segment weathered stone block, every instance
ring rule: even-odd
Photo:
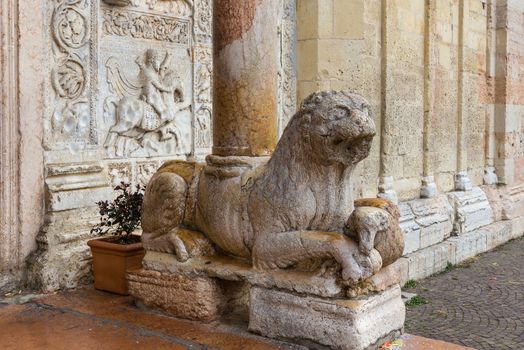
[[[454,233],[460,235],[490,224],[493,222],[493,210],[492,210],[485,193],[479,187],[475,187],[470,191],[460,191],[448,193],[448,198],[455,211]]]
[[[44,251],[40,251],[36,254],[31,255],[28,260],[30,265],[28,283],[30,287],[38,290],[49,291],[54,291],[63,288],[72,288],[76,287],[80,284],[84,284],[92,282],[91,267],[92,258],[90,250],[85,241],[81,240],[74,242],[68,242],[68,244],[57,244]]]
[[[316,76],[317,72],[317,67],[318,63],[315,59],[318,53],[318,48],[314,40],[305,40],[297,43],[298,49],[299,51],[305,53],[297,57],[298,65],[298,73],[301,78],[305,80],[314,80]],[[308,96],[305,92],[303,96]]]
[[[341,350],[357,350],[373,348],[380,346],[377,342],[385,337],[393,335],[402,329],[405,317],[405,307],[401,299],[400,288],[397,284],[381,293],[350,300],[338,299],[326,299],[308,296],[301,296],[278,290],[271,290],[260,287],[252,287],[251,293],[249,330],[273,338],[291,339],[295,342],[303,342],[307,344],[315,343]]]
[[[487,233],[483,230],[479,230],[467,233],[457,237],[450,238],[448,241],[455,246],[455,263],[458,263],[483,252],[487,251]]]
[[[454,246],[446,241],[410,254],[405,258],[408,262],[408,279],[421,279],[429,276],[444,270],[448,262],[453,263],[455,262],[455,257]]]
[[[395,263],[397,266],[399,271],[400,277],[400,285],[403,286],[409,278],[409,261],[406,257],[402,257]]]
[[[407,203],[412,210],[415,217],[414,221],[419,225],[421,230],[420,235],[420,248],[424,248],[440,242],[451,235],[453,224],[453,210],[445,195],[441,195],[431,198],[414,200]]]
[[[306,0],[304,1],[297,2],[297,17],[299,18],[300,22],[297,27],[297,39],[299,40],[314,39],[318,37],[318,16],[317,18],[318,0]]]
[[[91,207],[98,201],[106,200],[111,197],[111,188],[107,187],[99,187],[97,188],[93,188],[56,192],[49,192],[48,200],[50,209],[54,211],[60,211],[80,208]]]
[[[400,226],[405,235],[404,246],[404,250],[403,255],[408,254],[419,249],[420,247],[420,227],[415,221],[415,216],[409,205],[406,203],[399,203],[398,207],[401,215],[399,221]]]
[[[145,269],[159,272],[167,274],[182,274],[189,275],[208,276],[224,280],[233,281],[246,281],[253,285],[259,285],[264,287],[290,290],[300,293],[317,295],[323,297],[335,297],[344,294],[344,290],[337,282],[336,277],[332,276],[320,276],[313,272],[305,272],[289,270],[270,270],[266,271],[253,269],[249,263],[223,256],[196,257],[191,260],[191,263],[180,263],[173,254],[148,251],[143,261],[143,265]]]
[[[361,1],[334,0],[333,5],[333,35],[338,38],[351,39],[364,39],[364,12],[365,2]],[[348,21],[347,13],[351,13],[351,20]],[[322,2],[322,6],[326,6]]]
[[[129,271],[127,277],[130,294],[136,298],[146,306],[155,308],[174,316],[189,319],[203,321],[210,321],[215,319],[220,315],[221,309],[225,302],[224,296],[220,287],[216,279],[202,276],[194,276],[183,274],[164,273],[142,269],[141,270]]]
[[[420,247],[420,229],[416,229],[418,230],[414,230],[405,232],[405,243],[403,255],[405,255],[418,250]]]
[[[487,196],[488,201],[493,209],[495,221],[512,219],[524,215],[524,186],[520,185],[519,186],[507,187],[498,187],[482,186]]]
[[[513,233],[512,226],[511,222],[505,221],[497,222],[481,229],[486,235],[486,239],[487,249],[490,250],[512,239],[513,237]]]

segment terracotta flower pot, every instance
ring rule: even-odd
[[[114,237],[106,237],[108,238],[94,239],[86,243],[90,246],[93,258],[93,272],[95,281],[94,285],[96,289],[107,291],[123,295],[129,295],[127,286],[126,275],[126,270],[141,268],[145,251],[141,243],[127,244],[128,245],[113,243]]]

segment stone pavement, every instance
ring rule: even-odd
[[[405,329],[407,333],[438,339],[479,349],[523,349],[524,342],[524,238],[520,238],[455,267],[448,266],[450,271],[419,281],[415,289],[404,289],[409,292],[414,292],[426,300],[427,304],[408,307]]]
[[[241,326],[231,323],[226,325],[215,323],[205,324],[172,318],[137,308],[131,297],[123,297],[97,291],[90,287],[61,293],[43,296],[29,300],[25,298],[11,299],[25,304],[1,304],[7,300],[0,299],[0,350],[33,350],[37,349],[70,350],[89,350],[168,349],[216,350],[220,349],[243,350],[308,350],[304,347],[272,341],[248,333]],[[419,350],[423,349],[464,350],[463,347],[410,335],[404,335],[398,343],[383,348],[387,350]]]

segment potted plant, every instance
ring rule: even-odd
[[[140,268],[145,254],[139,235],[134,234],[140,224],[140,220],[144,189],[138,185],[134,192],[129,184],[123,182],[114,188],[119,193],[112,202],[104,201],[97,202],[100,212],[100,222],[90,232],[105,236],[87,242],[91,249],[93,260],[94,287],[97,289],[124,295],[128,295],[126,276],[126,270]]]

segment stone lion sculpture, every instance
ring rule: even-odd
[[[143,242],[146,249],[174,253],[179,261],[185,261],[196,255],[219,253],[248,260],[258,269],[285,269],[310,260],[322,261],[335,260],[340,266],[342,279],[354,283],[369,277],[401,256],[403,249],[403,236],[398,224],[398,209],[390,202],[379,199],[353,201],[350,180],[354,167],[369,154],[375,128],[368,103],[356,93],[331,91],[314,93],[304,100],[299,110],[289,122],[273,154],[266,163],[255,157],[229,157],[207,156],[207,164],[177,161],[166,162],[152,178],[145,192],[142,218]]]

